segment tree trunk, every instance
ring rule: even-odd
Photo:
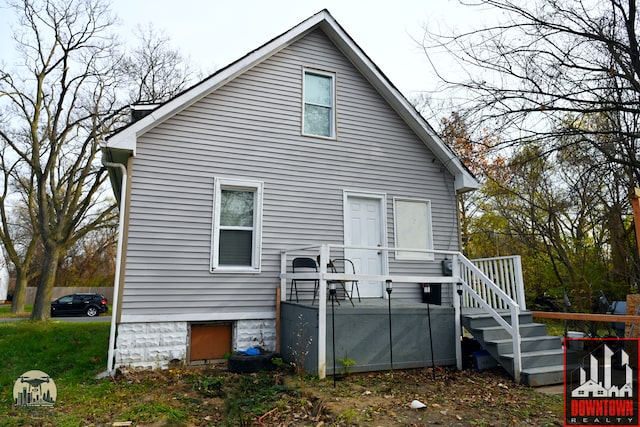
[[[33,320],[46,320],[50,318],[50,305],[52,298],[53,290],[55,283],[57,268],[61,252],[60,248],[53,246],[45,250],[44,258],[37,290],[34,307],[31,318]]]
[[[27,290],[27,276],[26,271],[20,268],[16,268],[16,281],[12,300],[11,309],[11,313],[15,314],[24,313],[25,311],[25,306]]]
[[[623,281],[628,285],[632,276],[628,268],[628,261],[629,257],[628,244],[625,227],[623,220],[623,207],[617,203],[610,207],[608,214],[608,222],[610,238],[611,256],[613,279],[617,281]]]

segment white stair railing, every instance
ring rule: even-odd
[[[477,307],[482,309],[493,317],[496,322],[506,330],[512,338],[513,350],[513,374],[515,382],[520,382],[521,366],[521,342],[519,330],[519,321],[520,307],[517,301],[512,298],[475,264],[460,253],[456,257],[459,264],[461,283],[463,294],[463,307]],[[509,310],[511,319],[510,325],[496,310]]]
[[[521,256],[505,256],[503,257],[476,259],[470,260],[478,269],[507,295],[517,303],[521,311],[526,311],[526,303],[522,275]],[[472,272],[466,272],[470,275],[464,278],[469,286],[473,287],[476,292],[495,309],[509,309],[504,300],[500,300],[484,282],[473,276]],[[463,307],[478,307],[477,303],[472,299],[466,296],[463,301]]]

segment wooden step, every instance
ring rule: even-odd
[[[562,337],[558,336],[546,336],[521,337],[521,352],[541,350],[546,350],[562,348]],[[498,353],[508,353],[513,351],[512,341],[511,337],[503,339],[485,341],[485,347],[494,346]]]
[[[521,369],[536,368],[564,364],[564,350],[560,349],[554,350],[545,350],[525,352],[521,352]],[[509,353],[505,354],[501,354],[499,355],[502,366],[513,366],[513,353]]]
[[[529,368],[521,370],[521,382],[526,385],[533,387],[558,384],[563,384],[565,375],[564,364],[560,365],[553,365],[542,367]]]
[[[469,331],[477,338],[477,333],[482,335],[482,343],[486,342],[511,338],[511,335],[501,326],[492,326],[488,327],[484,327],[471,330]],[[532,323],[520,324],[520,333],[521,337],[536,337],[547,336],[546,326],[544,324]]]
[[[531,386],[537,386],[559,384],[564,381],[564,370],[565,354],[562,345],[562,338],[558,336],[548,336],[545,324],[534,323],[530,312],[522,312],[519,317],[521,348],[521,383]],[[500,363],[509,374],[513,376],[513,354],[512,337],[489,313],[476,313],[462,314],[462,324],[491,355],[495,359]],[[510,324],[510,315],[508,311],[498,313]]]
[[[498,322],[490,314],[484,313],[473,313],[475,314],[463,315],[463,325],[467,328],[476,329],[484,327],[499,326]],[[520,324],[533,323],[533,318],[530,312],[521,312],[518,317]],[[507,321],[507,323],[511,324],[511,316],[509,312],[500,312],[501,317]]]

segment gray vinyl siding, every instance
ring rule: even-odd
[[[387,194],[387,235],[389,244],[393,245],[393,197],[411,197],[431,200],[435,248],[457,250],[456,211],[452,176],[323,33],[316,31],[283,50],[138,138],[137,152],[131,173],[130,210],[123,304],[123,315],[169,315],[197,313],[210,313],[213,319],[226,313],[249,313],[275,310],[275,288],[279,285],[280,249],[309,244],[343,243],[343,190]],[[261,274],[227,274],[210,272],[214,177],[247,179],[264,182]],[[336,72],[337,138],[333,140],[301,136],[302,76],[303,66]],[[391,258],[390,267],[395,274],[424,272],[424,263],[396,262]],[[419,298],[418,286],[394,287],[394,297]],[[431,263],[428,268],[434,273],[440,272],[439,263]]]

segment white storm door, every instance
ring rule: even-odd
[[[345,246],[384,247],[383,232],[383,217],[382,213],[383,197],[373,198],[347,195],[345,210]],[[345,257],[353,261],[356,269],[356,274],[375,275],[380,275],[384,272],[382,250],[354,249],[346,248]],[[361,297],[370,298],[383,298],[383,283],[379,281],[365,281],[361,280],[358,284]]]

